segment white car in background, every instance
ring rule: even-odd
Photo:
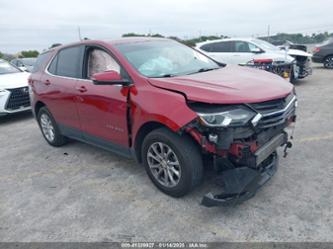
[[[17,58],[10,61],[11,64],[17,67],[23,71],[31,72],[33,68],[37,58]]]
[[[196,44],[196,49],[209,56],[219,62],[229,64],[237,64],[246,65],[257,60],[266,61],[270,60],[274,63],[279,64],[294,64],[292,71],[294,79],[303,78],[312,73],[311,70],[303,73],[303,63],[308,63],[312,55],[302,50],[292,49],[288,49],[283,50],[263,40],[252,38],[230,38],[226,39],[208,41]],[[300,57],[305,58],[305,61],[302,61],[302,66],[298,61]],[[308,67],[308,64],[305,66]]]
[[[0,59],[0,117],[8,114],[26,111],[31,109],[30,103],[28,83],[28,78],[30,74],[26,72],[24,72],[18,68],[12,65],[6,61]]]

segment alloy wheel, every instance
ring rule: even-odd
[[[324,64],[325,67],[328,68],[333,69],[333,56],[329,56],[331,57],[326,58]]]
[[[40,117],[40,123],[42,130],[43,133],[46,138],[49,142],[53,142],[55,138],[55,131],[54,127],[50,118],[47,114],[43,113]]]
[[[151,172],[156,180],[162,185],[169,188],[174,187],[179,183],[181,176],[181,170],[180,163],[175,153],[169,146],[164,143],[160,142],[156,142],[151,144],[147,152],[147,161]]]

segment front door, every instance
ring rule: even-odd
[[[84,79],[77,81],[76,88],[78,96],[77,105],[79,116],[84,138],[89,141],[113,149],[112,146],[128,148],[127,107],[127,88],[120,85],[95,85],[91,79],[93,74],[110,70],[114,70],[120,73],[122,71],[121,67],[108,51],[98,47],[88,46],[85,50],[84,75],[85,75]]]
[[[248,42],[244,41],[234,41],[233,43],[233,47],[232,56],[233,64],[246,64],[254,59],[255,55],[251,50]]]

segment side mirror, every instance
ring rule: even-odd
[[[117,72],[113,70],[109,70],[111,71],[107,71],[99,73],[94,74],[91,78],[94,84],[99,85],[122,85],[126,86],[130,84],[130,81],[125,79],[122,79],[121,75]]]
[[[251,51],[251,52],[257,54],[265,52],[261,49],[257,47],[255,49],[254,47]]]

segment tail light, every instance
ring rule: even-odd
[[[319,47],[315,47],[313,50],[313,53],[316,53],[320,51],[320,48]]]

